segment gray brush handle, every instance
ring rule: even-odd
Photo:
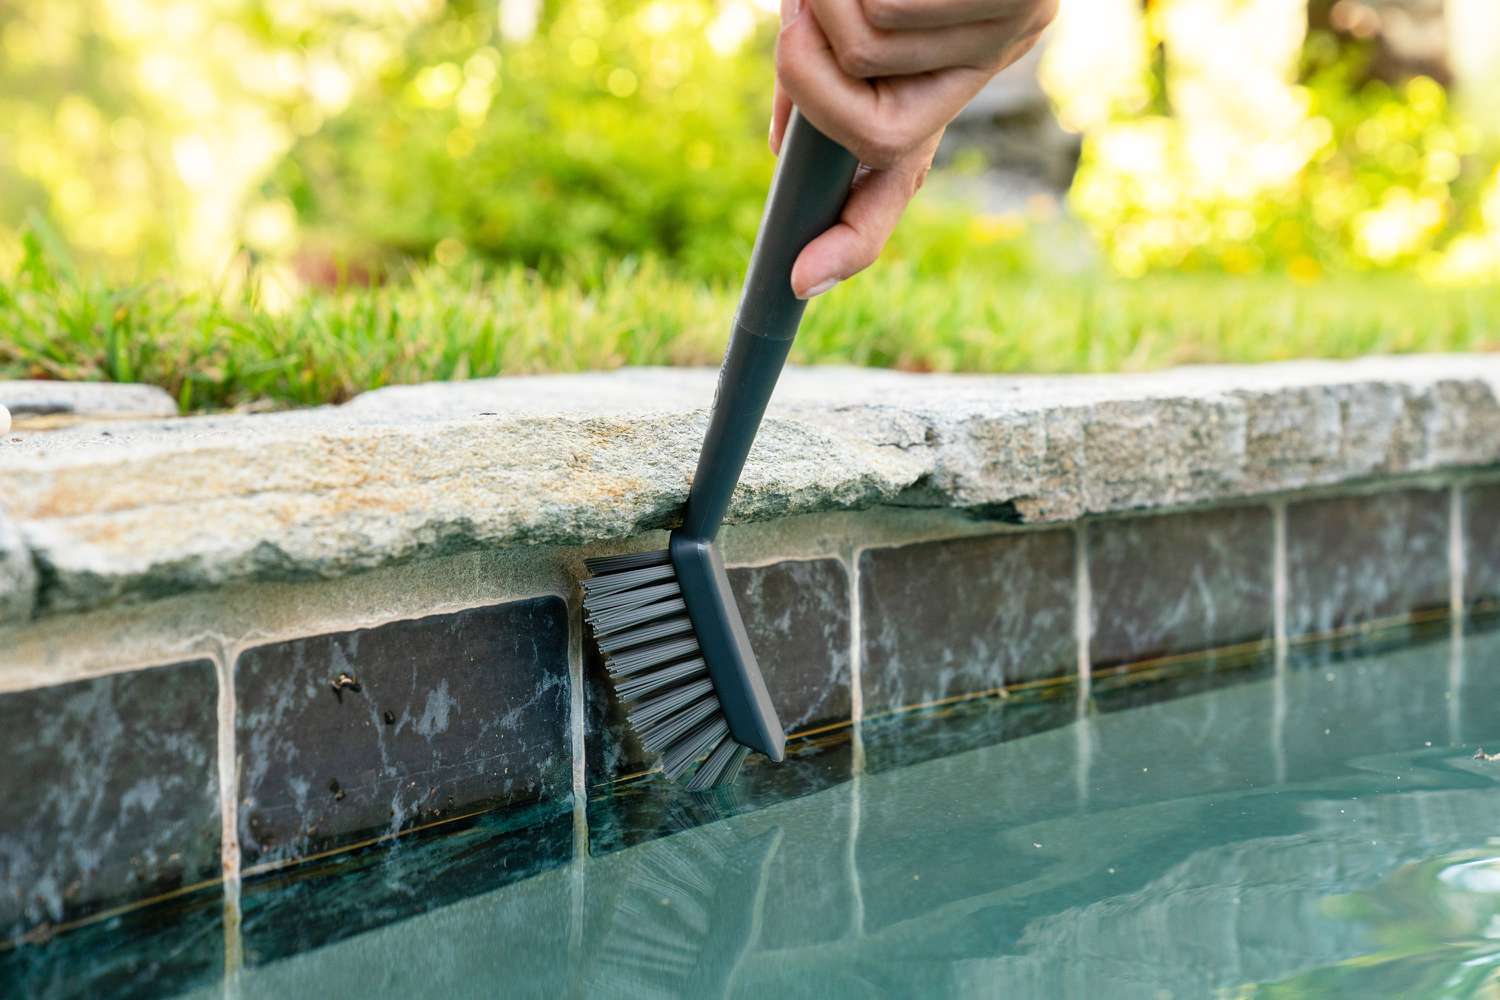
[[[728,348],[721,370],[713,409],[687,505],[682,532],[692,537],[710,540],[716,536],[796,333],[806,304],[793,293],[790,280],[793,264],[807,244],[838,221],[859,163],[855,156],[811,126],[795,108],[790,118],[745,281]]]

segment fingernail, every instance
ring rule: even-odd
[[[840,282],[838,278],[829,278],[811,287],[800,297],[804,300],[810,299],[827,292]]]

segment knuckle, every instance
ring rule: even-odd
[[[895,123],[878,118],[864,124],[859,137],[860,143],[859,155],[862,162],[875,169],[889,169],[904,157],[911,147],[910,139],[902,128]]]
[[[835,46],[835,56],[840,68],[851,77],[868,78],[882,75],[885,68],[883,62],[883,54],[878,40],[871,37],[866,36],[849,39]]]
[[[899,28],[907,14],[907,0],[862,0],[862,8],[866,18],[871,24],[881,28]]]

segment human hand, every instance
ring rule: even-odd
[[[804,299],[819,294],[875,262],[905,208],[923,182],[946,126],[994,75],[1029,51],[1056,13],[1058,0],[782,0],[782,27],[776,53],[777,78],[770,137],[772,149],[778,153],[792,106],[796,105],[813,125],[857,155],[861,165],[839,223],[812,241],[800,255],[792,271],[793,291]]]

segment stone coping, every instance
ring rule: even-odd
[[[608,373],[504,378],[380,389],[340,406],[281,413],[89,424],[8,440],[0,450],[0,622],[244,581],[329,578],[406,560],[483,547],[602,542],[671,526],[686,495],[716,376],[707,369],[634,369]],[[978,516],[1023,523],[1062,522],[1093,514],[1213,502],[1349,482],[1500,462],[1500,355],[1448,355],[1180,369],[1140,375],[1020,376],[921,375],[849,368],[790,368],[776,396],[730,513],[738,522],[881,505],[959,508]]]
[[[18,429],[25,429],[29,423],[51,426],[84,419],[144,419],[176,416],[178,409],[172,397],[162,389],[153,385],[91,382],[66,382],[47,380],[0,380],[0,405],[8,409],[17,422]]]

